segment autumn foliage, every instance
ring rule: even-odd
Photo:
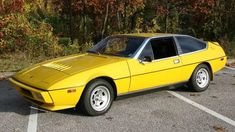
[[[17,52],[23,52],[31,56],[38,56],[42,55],[49,56],[53,56],[69,54],[84,51],[94,43],[109,35],[115,34],[139,32],[163,32],[187,34],[207,40],[217,41],[221,42],[226,49],[227,53],[233,55],[235,51],[234,47],[235,25],[235,0],[150,0],[0,0],[0,54],[3,54]]]

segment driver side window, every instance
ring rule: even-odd
[[[158,38],[150,40],[150,42],[146,45],[139,58],[139,59],[143,60],[146,57],[150,57],[152,61],[153,60],[154,60],[166,58],[174,56],[178,55],[177,54],[175,45],[174,40],[172,37],[168,37],[164,38]]]

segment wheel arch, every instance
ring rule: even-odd
[[[117,95],[117,88],[113,78],[106,76],[101,76],[94,78],[88,82],[85,86],[85,89],[82,91],[84,92],[87,87],[87,85],[97,80],[98,79],[102,79],[110,83],[114,91],[114,99],[116,99]]]

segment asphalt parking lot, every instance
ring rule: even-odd
[[[93,117],[84,116],[79,110],[70,109],[56,112],[51,112],[31,109],[31,104],[27,102],[17,94],[17,93],[12,87],[7,80],[0,81],[0,132],[20,132],[35,131],[42,132],[46,131],[55,132],[61,131],[78,132],[80,131],[85,132],[93,131],[102,132],[128,131],[132,132],[155,131],[162,131],[166,132],[168,131],[189,132],[216,131],[220,132],[227,131],[235,131],[235,127],[234,123],[235,117],[235,70],[225,69],[215,75],[214,80],[207,91],[199,93],[192,92],[185,87],[180,87],[173,90],[158,90],[146,93],[139,94],[135,96],[122,98],[114,102],[109,112],[103,116]],[[191,102],[190,101],[196,102],[200,107]],[[176,95],[183,97],[181,98],[177,97]],[[204,109],[205,106],[208,109]]]

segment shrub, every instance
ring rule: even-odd
[[[235,57],[235,40],[233,39],[230,40],[226,37],[222,38],[221,37],[221,40],[219,40],[221,45],[224,49],[226,53],[226,55],[229,57],[227,58],[231,58],[234,59]]]
[[[29,21],[25,15],[21,15],[16,13],[14,14],[10,14],[2,16],[0,16],[0,45],[1,49],[0,50],[0,54],[5,53],[10,53],[18,51],[25,52],[29,54],[30,56],[34,57],[42,55],[49,56],[55,56],[61,54],[62,50],[63,50],[62,46],[58,45],[58,38],[54,36],[53,35],[52,31],[53,29],[49,24],[35,20],[33,20]]]
[[[61,37],[63,38],[59,38],[59,43],[58,41],[59,44],[64,46],[68,46],[72,43],[70,38],[68,37]]]

